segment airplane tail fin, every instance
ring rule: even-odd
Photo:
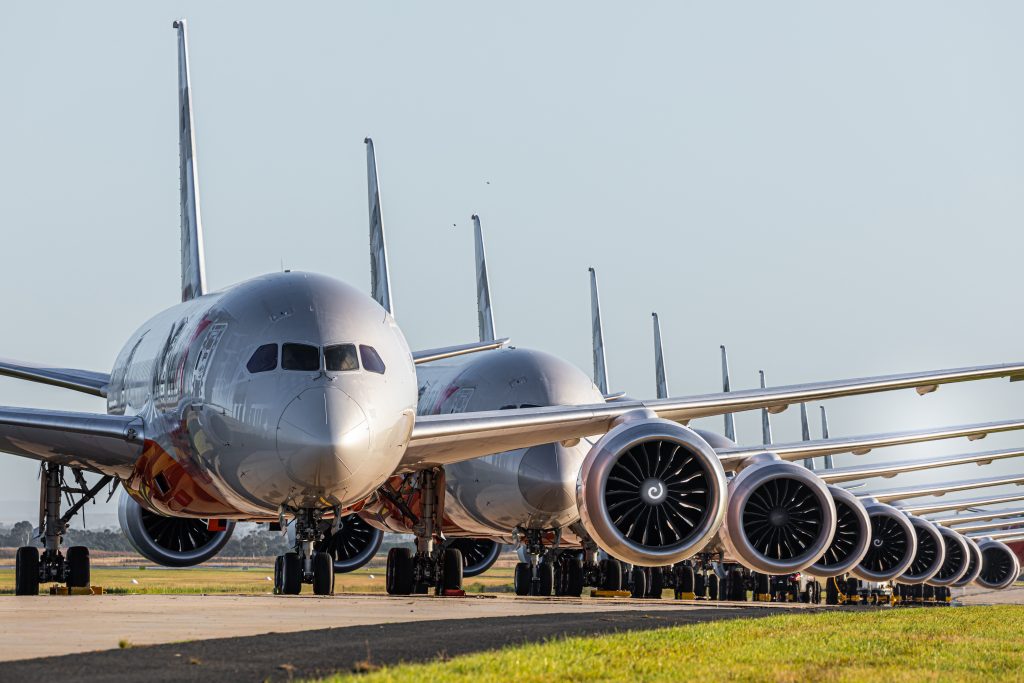
[[[595,269],[589,267],[591,294],[593,358],[594,368],[594,380],[601,392],[607,396],[609,392],[609,386],[606,361],[598,288]]]
[[[173,22],[173,26],[177,31],[178,43],[180,194],[181,230],[181,269],[182,301],[189,301],[206,293],[205,260],[198,183],[198,177],[192,106],[190,70],[188,50],[187,24],[185,19],[179,19]]]
[[[667,382],[660,321],[657,312],[652,313],[653,324],[656,384],[657,398],[661,399],[669,397]]]
[[[770,416],[768,409],[766,408],[761,410],[762,424],[762,443],[767,446],[773,443],[771,427]],[[763,370],[759,370],[760,386],[762,389],[766,388],[765,378],[765,374]]]
[[[371,295],[385,310],[394,315],[386,245],[382,220],[381,200],[373,140],[368,137],[364,139],[367,151],[367,169],[369,224],[371,259]]]
[[[723,392],[731,392],[731,387],[730,376],[727,352],[725,345],[720,345],[721,355]],[[725,437],[736,443],[736,433],[734,415],[733,413],[724,413],[724,419]]]
[[[803,441],[811,441],[806,403],[800,403],[800,411],[802,438]],[[806,468],[813,471],[815,468],[814,458],[805,458],[803,463]]]
[[[829,433],[827,414],[825,406],[820,406],[821,418],[822,439],[826,441],[829,437]],[[834,468],[833,458],[834,457],[830,454],[824,456],[824,469],[828,470]]]
[[[495,340],[496,336],[489,283],[489,277],[487,268],[485,248],[480,220],[478,214],[473,214],[475,252],[477,287],[477,299],[479,338],[481,342],[491,341]]]

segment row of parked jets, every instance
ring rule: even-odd
[[[520,548],[514,583],[518,594],[579,596],[587,586],[654,597],[670,586],[678,595],[712,593],[726,597],[743,584],[767,594],[769,577],[803,574],[827,580],[896,581],[903,585],[1007,587],[1020,573],[1017,557],[1003,541],[1023,537],[1024,510],[992,507],[1024,499],[1024,493],[920,504],[915,499],[1024,482],[1024,474],[864,492],[851,482],[967,463],[983,464],[1024,455],[1021,448],[874,465],[832,467],[832,455],[1024,429],[1024,419],[853,437],[829,437],[823,415],[822,438],[810,439],[806,403],[907,388],[926,395],[944,384],[997,378],[1024,379],[1024,362],[770,387],[730,391],[727,357],[722,347],[723,392],[673,397],[667,387],[659,321],[655,314],[656,398],[638,399],[609,391],[596,274],[591,270],[595,377],[550,353],[515,347],[496,335],[481,224],[474,215],[479,341],[433,349],[411,350],[394,316],[374,145],[366,138],[371,258],[371,296],[324,274],[274,272],[210,293],[206,284],[186,22],[178,19],[182,301],[150,318],[126,341],[109,373],[0,360],[0,374],[105,398],[106,411],[87,413],[0,406],[0,451],[41,461],[38,543],[16,551],[16,593],[30,596],[48,581],[81,588],[90,584],[89,549],[61,544],[70,520],[91,500],[120,486],[119,522],[140,554],[164,566],[191,566],[216,556],[240,520],[265,523],[288,532],[295,550],[276,558],[274,580],[277,593],[333,593],[335,573],[362,567],[379,549],[384,532],[410,534],[416,547],[392,547],[387,556],[386,587],[391,594],[458,594],[465,576],[485,571],[508,543]],[[772,443],[769,415],[800,405],[804,439],[793,443]],[[738,445],[733,414],[762,410],[762,444]],[[692,419],[724,415],[724,434],[686,426]]]

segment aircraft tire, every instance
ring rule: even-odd
[[[313,594],[322,596],[333,595],[335,579],[333,557],[328,552],[318,552],[313,555]]]
[[[703,595],[703,584],[700,585],[701,590],[697,591],[696,581],[697,577],[692,566],[685,564],[678,564],[674,570],[676,575],[675,586],[675,594],[677,599],[681,598],[683,594],[692,593],[699,597]]]
[[[646,589],[647,587],[646,574],[643,568],[639,567],[634,567],[631,572],[631,597],[636,598],[644,598],[647,592]]]
[[[720,580],[716,573],[712,573],[708,575],[707,584],[707,594],[709,599],[715,601],[719,601]]]
[[[462,552],[456,548],[447,548],[444,552],[442,562],[442,585],[444,590],[450,590],[455,591],[462,590],[463,580],[463,570],[464,566]]]
[[[281,593],[285,595],[297,595],[301,593],[302,579],[301,563],[296,552],[289,552],[282,556],[281,589]]]
[[[69,548],[66,555],[67,581],[68,587],[78,588],[90,586],[90,558],[88,548],[83,546],[74,546]]]
[[[622,566],[617,560],[611,559],[605,559],[600,561],[600,567],[602,579],[601,590],[617,591],[622,589]]]
[[[283,555],[278,555],[275,559],[273,581],[273,594],[278,595],[282,594],[282,579]]]
[[[408,595],[414,593],[413,576],[413,564],[410,549],[402,547],[394,547],[389,550],[386,563],[386,592],[391,595]]]
[[[29,595],[39,595],[39,549],[32,546],[19,547],[16,554],[15,581],[15,594],[20,596]]]
[[[554,581],[554,567],[552,563],[548,562],[544,562],[537,565],[538,580],[533,586],[533,595],[551,597],[552,593]]]
[[[664,571],[662,567],[654,567],[649,570],[646,598],[651,599],[661,599],[664,586]]]
[[[584,585],[584,578],[582,561],[573,557],[567,560],[563,566],[566,577],[565,580],[564,595],[571,597],[581,597]]]
[[[514,591],[517,596],[526,596],[530,594],[530,589],[532,581],[532,571],[530,563],[520,562],[516,564],[514,575]]]

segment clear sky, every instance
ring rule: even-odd
[[[283,267],[328,273],[366,288],[369,280],[364,135],[377,143],[397,317],[415,349],[471,341],[476,333],[470,213],[479,212],[486,232],[498,332],[522,345],[548,349],[590,370],[588,265],[599,270],[612,387],[640,397],[654,394],[650,312],[661,313],[672,394],[710,392],[719,388],[718,344],[729,345],[735,387],[755,386],[759,367],[777,384],[1024,359],[1019,301],[1024,201],[1023,5],[924,1],[919,2],[553,3],[315,3],[11,3],[0,23],[0,64],[4,74],[0,179],[3,313],[0,356],[107,371],[123,342],[148,316],[175,302],[180,288],[175,17],[190,19],[193,89],[209,284],[215,289]],[[1024,386],[994,381],[945,388],[922,399],[912,392],[832,402],[832,434],[853,434],[1024,416]],[[103,411],[100,399],[0,378],[0,405]],[[24,502],[26,518],[35,515],[36,463],[0,455],[0,513]],[[912,457],[1020,445],[1024,435],[1001,435],[973,445],[965,441],[895,450],[884,457]],[[1024,460],[942,472],[964,479],[1024,468]],[[799,438],[798,410],[774,418],[779,441]],[[760,438],[756,413],[739,418],[741,442]]]

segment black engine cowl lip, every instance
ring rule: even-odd
[[[210,532],[208,541],[197,548],[185,551],[172,550],[162,546],[152,539],[145,526],[147,515],[162,516],[145,508],[123,489],[118,505],[118,519],[122,530],[132,546],[144,557],[163,566],[178,567],[194,566],[206,561],[216,555],[230,539],[235,527],[234,520],[228,520],[224,531]],[[195,520],[187,518],[173,518],[182,523]]]
[[[900,583],[914,585],[923,584],[933,577],[940,570],[945,559],[945,544],[943,538],[936,525],[923,518],[907,514],[918,537],[917,549],[922,542],[922,537],[926,535],[934,542],[937,548],[936,556],[929,566],[918,573],[913,573],[910,568],[896,579]]]
[[[951,586],[957,588],[964,587],[975,581],[980,573],[982,568],[982,559],[981,552],[975,540],[967,536],[962,536],[967,546],[974,565],[972,568],[968,562],[968,570],[956,581]]]
[[[720,538],[728,556],[753,571],[775,575],[780,575],[804,570],[819,559],[832,541],[836,522],[836,512],[833,499],[824,482],[809,470],[793,463],[781,460],[776,454],[766,452],[752,457],[729,483],[729,500]],[[817,539],[803,553],[785,560],[780,560],[766,556],[753,547],[744,530],[743,517],[749,497],[763,485],[778,479],[793,479],[810,488],[818,500],[821,511],[821,531]]]
[[[577,501],[582,525],[602,550],[619,560],[640,566],[663,566],[676,563],[692,556],[708,545],[720,527],[725,513],[726,499],[726,482],[725,473],[717,454],[711,446],[693,431],[677,423],[659,418],[651,411],[639,410],[619,418],[619,423],[599,439],[584,459],[577,482]],[[674,441],[684,447],[701,462],[709,483],[707,511],[698,527],[693,529],[684,541],[668,547],[645,547],[625,537],[615,526],[604,504],[608,477],[621,455],[640,443],[654,440]]]
[[[849,507],[857,518],[860,528],[860,535],[856,546],[842,562],[831,565],[823,565],[824,554],[813,564],[803,570],[812,576],[824,579],[840,576],[847,573],[860,564],[870,547],[871,533],[871,521],[866,508],[859,498],[846,489],[833,485],[828,485],[827,488],[836,503],[841,503]],[[837,524],[838,522],[838,507],[837,509]]]
[[[964,536],[951,529],[932,522],[942,537],[946,553],[946,558],[942,566],[951,561],[951,549],[955,546],[960,547],[962,560],[959,567],[949,576],[941,578],[938,572],[924,583],[934,587],[948,587],[954,585],[967,571],[970,558],[970,550]]]
[[[902,529],[906,537],[908,551],[904,556],[901,561],[884,571],[877,571],[864,566],[863,561],[849,571],[853,576],[862,580],[872,582],[884,582],[889,581],[904,573],[913,561],[916,553],[917,536],[913,525],[906,514],[893,506],[879,502],[871,498],[862,498],[861,500],[872,522],[876,517],[883,516],[892,520]]]
[[[1020,563],[1015,553],[1006,545],[999,541],[986,537],[977,541],[982,560],[982,566],[975,583],[980,586],[992,590],[1001,590],[1010,586],[1018,579],[1021,570]],[[1011,570],[1003,579],[997,582],[990,582],[984,578],[984,565],[986,553],[992,551],[998,551],[1006,554],[1011,564]]]

